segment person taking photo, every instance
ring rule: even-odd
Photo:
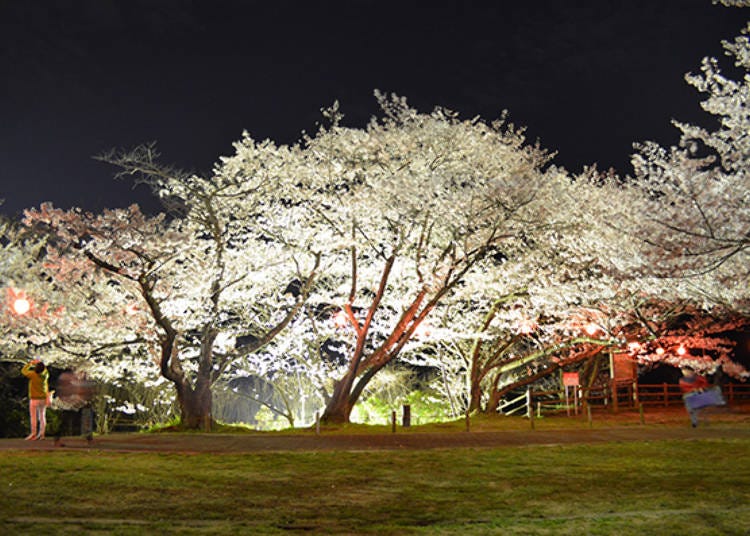
[[[29,407],[30,413],[31,431],[30,435],[26,437],[26,440],[39,440],[44,439],[46,430],[46,408],[49,402],[48,398],[50,393],[48,385],[49,373],[46,367],[42,361],[38,359],[33,359],[24,366],[21,371],[24,376],[28,378]]]

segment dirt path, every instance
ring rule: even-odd
[[[591,444],[604,442],[721,439],[750,439],[750,426],[744,424],[724,424],[694,429],[683,426],[628,426],[597,429],[584,429],[430,433],[402,432],[391,434],[316,434],[312,433],[286,434],[113,434],[97,437],[90,443],[80,438],[63,438],[62,445],[56,446],[52,438],[41,441],[26,441],[22,439],[0,439],[0,450],[51,450],[60,451],[84,449],[131,452],[182,452],[239,453],[295,451],[367,450],[516,447],[535,445]]]

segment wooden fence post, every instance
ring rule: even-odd
[[[534,418],[533,401],[533,396],[531,388],[527,388],[526,396],[527,414],[530,424],[531,429],[535,428]]]
[[[533,405],[531,389],[527,387],[526,396],[527,417],[531,418],[533,415]]]
[[[619,395],[616,380],[612,378],[611,382],[612,386],[612,395],[613,409],[614,413],[618,413],[619,405]]]
[[[535,428],[535,416],[533,411],[532,411],[529,417],[530,427],[533,431]]]
[[[411,423],[411,407],[409,404],[405,404],[404,406],[403,404],[402,426],[406,428],[406,427],[410,427]]]
[[[663,383],[663,393],[664,407],[668,407],[669,398],[668,389],[668,385],[667,383]]]

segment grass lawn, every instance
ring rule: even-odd
[[[625,535],[750,534],[750,441],[719,439],[501,448],[348,452],[303,452],[232,454],[123,453],[100,451],[6,451],[0,453],[0,533],[5,534],[369,534],[414,534]]]

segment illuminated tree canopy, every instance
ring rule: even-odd
[[[665,148],[652,141],[636,145],[633,177],[605,176],[592,167],[574,175],[552,164],[552,155],[524,138],[524,131],[502,118],[490,123],[438,108],[426,114],[410,108],[404,98],[376,93],[382,113],[363,128],[346,128],[337,104],[324,111],[325,125],[290,146],[255,140],[247,132],[205,177],[163,166],[152,145],[101,156],[136,181],[147,184],[164,204],[165,213],[148,216],[136,206],[93,214],[46,205],[25,211],[24,226],[3,222],[0,273],[6,283],[1,306],[3,359],[20,359],[29,349],[62,366],[85,363],[103,379],[129,374],[145,381],[172,382],[186,427],[208,426],[212,413],[212,388],[218,384],[236,393],[241,383],[269,386],[274,396],[262,402],[291,423],[308,418],[313,405],[328,422],[348,422],[354,407],[380,372],[396,363],[439,370],[443,395],[462,409],[494,411],[506,392],[568,366],[585,366],[607,348],[628,351],[641,365],[687,359],[708,372],[720,365],[734,378],[746,378],[747,370],[730,359],[733,344],[726,333],[747,328],[750,299],[748,241],[750,234],[750,120],[750,42],[745,34],[723,45],[745,76],[738,82],[723,76],[716,59],[705,58],[700,74],[689,74],[686,81],[707,96],[701,106],[719,121],[714,129],[676,122],[681,135],[678,146]],[[585,329],[592,323],[598,326],[596,336]]]
[[[718,127],[714,130],[675,121],[682,135],[677,147],[664,148],[653,142],[639,144],[632,161],[635,169],[634,187],[640,190],[622,215],[622,220],[632,222],[631,234],[647,238],[645,252],[650,266],[657,275],[676,279],[697,298],[748,312],[750,304],[750,144],[747,133],[750,129],[750,112],[747,107],[750,96],[750,44],[745,34],[730,42],[723,42],[726,52],[746,74],[740,82],[723,76],[715,58],[704,58],[700,74],[686,74],[687,82],[707,96],[701,106],[718,120]]]

